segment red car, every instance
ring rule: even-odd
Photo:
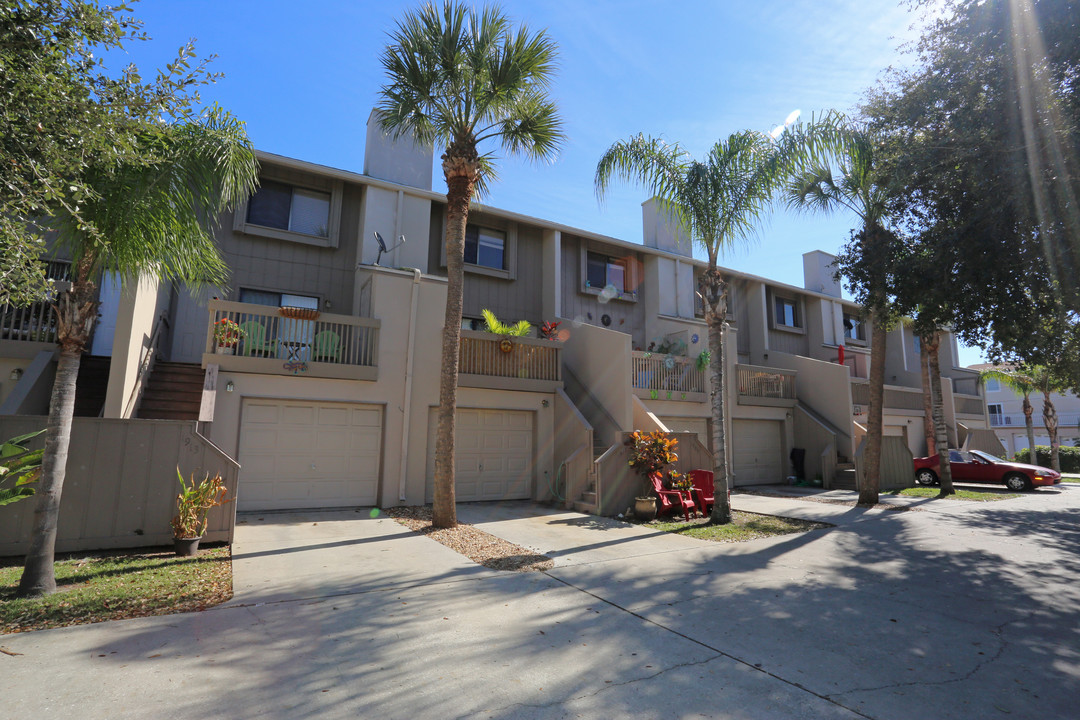
[[[1037,486],[1055,485],[1061,482],[1061,474],[1051,469],[1034,465],[1007,461],[978,450],[965,451],[949,450],[952,481],[965,482],[1005,484],[1012,491],[1028,491]],[[937,470],[939,465],[939,456],[933,456],[914,459],[915,479],[919,485],[936,485],[939,481]]]

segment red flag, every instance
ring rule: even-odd
[[[838,348],[838,363],[842,365],[845,363],[845,347],[841,344]]]

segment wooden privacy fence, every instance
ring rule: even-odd
[[[176,467],[190,480],[192,473],[200,480],[206,472],[223,475],[229,497],[236,497],[240,465],[196,431],[196,424],[190,421],[83,418],[73,418],[70,447],[59,518],[56,550],[62,552],[168,545],[172,542],[171,518],[176,514],[176,497],[180,489]],[[23,555],[28,547],[37,497],[0,507],[0,556]],[[211,510],[205,542],[232,542],[235,522],[235,501]],[[37,416],[10,416],[0,418],[0,438],[5,439],[44,428],[47,418]],[[38,448],[43,442],[43,436],[35,439]]]

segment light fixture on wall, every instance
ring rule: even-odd
[[[9,379],[13,381],[19,381],[23,374],[23,370],[20,368],[14,368],[9,375]]]
[[[549,406],[549,402],[547,399],[543,399],[541,402],[542,407],[546,407],[545,408]]]
[[[234,382],[232,381],[228,381],[225,387],[226,392],[230,393],[234,392],[235,388]]]
[[[324,307],[326,310],[330,310],[332,308],[332,304],[330,300],[328,299],[323,301]]]

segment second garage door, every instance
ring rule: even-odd
[[[238,510],[265,510],[322,507],[367,506],[376,504],[382,430],[382,409],[368,405],[267,399],[245,399],[243,403],[238,460],[241,465],[241,479],[238,495]]]
[[[456,418],[455,445],[455,498],[458,502],[530,498],[532,490],[533,448],[533,413],[524,411],[458,408]],[[426,498],[429,503],[433,500],[434,457],[436,438],[436,411],[432,410],[429,420],[429,442]]]
[[[734,474],[734,486],[780,483],[784,480],[780,421],[767,420],[741,420],[737,419],[733,421],[732,454],[732,467]]]

